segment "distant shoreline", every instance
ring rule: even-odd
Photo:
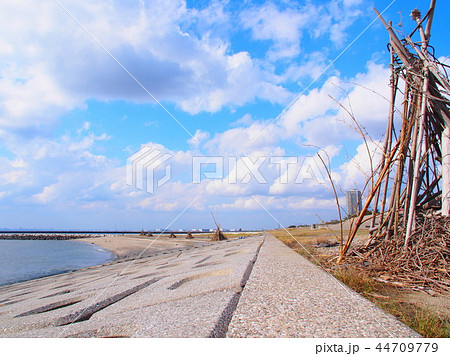
[[[1,233],[0,236],[0,240],[65,240],[82,239],[95,237],[106,236],[103,234],[42,234],[44,233],[36,234],[24,233],[18,234],[14,233],[10,234],[5,234]]]
[[[139,234],[143,231],[114,231],[92,230],[0,230],[0,236],[9,235],[41,235],[45,234],[56,235],[83,235],[81,236],[88,235],[116,235],[129,234],[133,235],[135,234]]]
[[[119,236],[142,237],[142,231],[66,231],[49,231],[37,230],[35,231],[0,231],[0,240],[62,240],[83,239],[104,237]],[[176,235],[185,235],[189,230],[182,231],[172,230],[170,231],[149,231],[154,237],[161,236],[159,235],[167,236],[173,233]],[[251,230],[234,231],[222,230],[227,234],[235,235],[236,234],[253,232],[257,232],[259,231]],[[200,236],[209,234],[214,231],[202,231],[190,230],[193,234]]]

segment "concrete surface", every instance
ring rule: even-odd
[[[135,260],[121,261],[8,286],[0,287],[0,337],[254,337],[278,337],[413,336],[418,335],[357,294],[342,286],[332,277],[294,252],[270,235],[266,234],[245,238],[183,247],[178,250],[159,251],[149,256]]]
[[[265,240],[228,329],[227,337],[419,337],[417,333],[377,307],[372,303],[344,285],[331,275],[298,254],[271,235],[266,233]]]

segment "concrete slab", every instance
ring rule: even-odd
[[[416,333],[360,296],[268,234],[245,238],[190,246],[168,251],[161,250],[149,256],[135,260],[119,261],[74,272],[6,286],[0,287],[0,337],[266,337],[415,337]]]
[[[228,329],[227,337],[377,337],[418,337],[418,334],[340,282],[331,275],[298,254],[271,235],[266,233],[264,242]]]
[[[236,296],[242,291],[242,281],[263,240],[262,236],[217,242],[135,260],[117,262],[60,275],[43,278],[0,288],[0,337],[97,337],[114,336],[137,337],[193,337],[224,336],[234,307],[230,309],[228,305],[236,302]],[[226,309],[231,314],[224,316]]]

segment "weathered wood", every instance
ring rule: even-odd
[[[443,216],[450,217],[450,127],[446,126],[442,134],[442,139],[441,143],[442,147],[442,209],[441,211]]]
[[[436,0],[431,0],[430,7],[422,19],[419,10],[414,10],[412,14],[417,26],[410,36],[398,37],[401,31],[394,32],[391,22],[387,23],[375,8],[376,12],[389,34],[391,63],[391,94],[389,111],[381,161],[370,177],[375,184],[366,183],[368,197],[360,214],[354,221],[341,252],[339,263],[343,259],[364,219],[365,214],[371,203],[374,213],[371,217],[371,237],[365,246],[378,255],[385,260],[390,252],[377,250],[376,246],[390,247],[391,241],[404,251],[395,250],[405,256],[418,249],[421,239],[418,234],[424,234],[423,227],[429,224],[425,219],[436,219],[437,209],[444,216],[450,216],[450,81],[443,65],[428,50],[432,24]],[[401,127],[394,128],[395,101],[399,92],[403,95],[401,118]],[[398,90],[398,80],[403,80],[405,84],[403,94]],[[418,30],[420,41],[415,41],[410,37]],[[439,229],[448,227],[447,222],[443,222]],[[446,233],[450,234],[450,228]]]
[[[392,135],[393,123],[395,111],[395,102],[397,90],[398,80],[398,76],[394,70],[393,65],[393,52],[391,48],[391,83],[391,89],[390,106],[388,118],[388,124],[386,129],[384,145],[383,148],[382,161],[380,165],[381,170],[384,166],[387,153],[390,151],[392,144]],[[376,219],[378,207],[379,199],[381,191],[381,187],[377,190],[373,210],[373,217],[371,223],[372,229],[376,224]],[[381,216],[380,218],[382,221],[385,204],[387,191],[387,184],[389,180],[389,175],[390,171],[387,171],[386,177],[383,196],[381,206]]]
[[[374,10],[378,17],[381,21],[389,33],[389,34],[391,38],[391,44],[394,46],[396,54],[398,55],[406,67],[411,68],[412,66],[411,59],[411,55],[408,50],[406,50],[404,46],[403,46],[393,30],[391,24],[387,24],[386,22],[376,8],[374,8]]]
[[[420,115],[418,119],[419,125],[418,139],[416,149],[416,158],[414,163],[414,167],[413,182],[410,199],[407,224],[406,229],[405,242],[405,246],[407,246],[410,237],[415,224],[416,206],[417,196],[419,192],[420,184],[419,180],[422,154],[422,142],[424,135],[424,131],[426,115],[427,101],[427,97],[426,93],[428,89],[428,72],[426,69],[422,90],[422,95],[421,110]]]

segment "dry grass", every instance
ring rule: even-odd
[[[268,231],[292,249],[315,263],[319,263],[337,278],[354,290],[403,322],[425,337],[450,337],[450,318],[446,315],[440,314],[436,308],[428,308],[408,298],[410,291],[386,285],[375,280],[366,271],[352,267],[333,268],[329,261],[339,253],[339,247],[331,248],[317,248],[313,246],[319,243],[336,241],[336,232],[325,229],[294,228],[285,230],[274,230]],[[361,243],[365,241],[368,235],[367,230],[359,231],[354,243]],[[343,235],[346,236],[346,230]]]
[[[433,338],[450,337],[450,318],[440,315],[436,311],[417,305],[416,303],[406,302],[404,296],[407,292],[393,287],[389,287],[384,284],[377,282],[369,275],[363,271],[352,268],[342,268],[333,272],[333,275],[351,288],[359,293],[386,311],[395,316],[404,323],[412,328],[425,337]]]
[[[261,232],[233,232],[223,231],[223,234],[228,238],[233,239],[241,237],[245,237],[257,235],[261,234]],[[195,237],[193,238],[198,238],[211,239],[214,235],[215,232],[194,232],[191,234]]]
[[[338,269],[333,272],[333,275],[338,279],[354,290],[361,294],[365,296],[370,295],[376,295],[377,290],[376,283],[369,275],[360,271],[350,268],[341,268],[343,269]]]

